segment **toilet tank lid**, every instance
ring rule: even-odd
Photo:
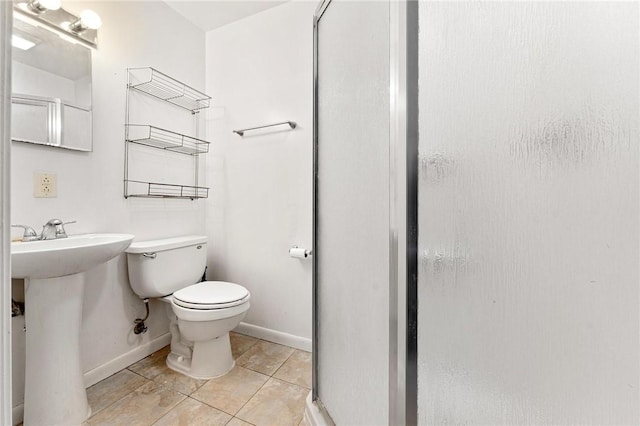
[[[136,254],[161,251],[177,248],[200,244],[206,244],[209,239],[205,236],[192,235],[188,236],[184,236],[162,239],[137,242],[134,241],[125,251],[128,253]]]

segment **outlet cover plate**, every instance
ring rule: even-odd
[[[35,172],[33,181],[34,187],[34,198],[53,198],[57,197],[57,177],[55,173],[51,173]]]

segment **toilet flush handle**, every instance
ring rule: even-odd
[[[153,252],[149,253],[143,253],[143,256],[148,258],[155,259],[157,257],[157,253]]]

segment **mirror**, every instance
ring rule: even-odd
[[[92,151],[91,110],[92,106],[91,97],[91,49],[34,23],[14,13],[12,61],[12,140],[84,151]]]

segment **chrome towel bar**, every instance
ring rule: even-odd
[[[235,133],[239,135],[239,136],[243,136],[246,131],[256,130],[259,129],[263,128],[276,126],[281,125],[289,125],[291,129],[295,129],[297,125],[296,122],[290,121],[286,121],[282,122],[250,128],[235,130],[233,130],[233,133]]]

